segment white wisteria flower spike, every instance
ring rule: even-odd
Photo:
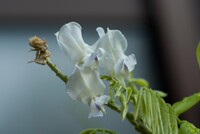
[[[105,87],[105,86],[101,79],[100,78],[98,73],[94,70],[89,67],[84,67],[84,68],[77,66],[76,66],[75,70],[69,78],[69,79],[66,85],[69,95],[72,99],[80,101],[85,104],[89,104],[91,111],[88,117],[90,118],[93,117],[99,117],[103,116],[103,112],[105,112],[104,107],[103,109],[103,104],[105,104],[109,101],[110,97],[111,96],[103,95],[103,94]]]
[[[127,48],[127,41],[123,34],[118,30],[111,30],[107,29],[107,33],[105,33],[103,29],[100,27],[96,29],[100,37],[98,41],[95,43],[96,49],[98,56],[100,66],[104,69],[109,73],[112,74],[126,78],[128,78],[130,72],[134,70],[136,63],[137,65],[136,59],[134,54],[127,56],[124,54]]]
[[[91,46],[87,45],[84,41],[82,37],[82,31],[81,33],[82,28],[81,27],[78,23],[74,22],[70,22],[62,26],[60,30],[56,33],[55,34],[57,38],[58,43],[61,49],[68,57],[71,62],[75,64],[83,64],[86,60],[91,59],[91,58],[93,51]]]

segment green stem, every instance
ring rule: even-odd
[[[56,65],[51,62],[50,58],[47,58],[46,61],[46,63],[53,72],[66,84],[68,80],[68,78],[65,74],[64,76],[63,74],[56,66]]]

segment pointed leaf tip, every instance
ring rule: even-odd
[[[196,50],[196,54],[199,67],[200,69],[200,42],[199,42]]]

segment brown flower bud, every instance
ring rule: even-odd
[[[39,51],[39,50],[43,51],[47,50],[47,43],[45,39],[43,40],[37,36],[34,36],[30,38],[29,41],[29,45],[34,48],[34,51]]]
[[[29,39],[29,44],[33,49],[30,50],[32,51],[36,51],[36,56],[34,60],[27,63],[29,63],[34,62],[38,64],[45,65],[46,63],[46,59],[51,56],[51,55],[50,51],[46,50],[49,48],[47,48],[47,44],[46,40],[43,40],[37,36],[34,36]]]

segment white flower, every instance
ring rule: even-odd
[[[110,74],[117,76],[122,83],[124,82],[124,78],[128,78],[129,74],[135,67],[136,63],[136,59],[134,54],[127,56],[124,54],[127,48],[127,41],[123,34],[118,30],[107,30],[106,34],[102,28],[97,28],[97,31],[100,37],[94,45],[92,46],[87,45],[82,38],[81,27],[77,22],[71,22],[64,25],[60,30],[60,31],[55,34],[57,38],[58,43],[61,49],[68,57],[71,62],[75,64],[75,68],[73,72],[69,78],[67,84],[66,84],[69,95],[72,99],[80,101],[85,104],[89,105],[91,110],[88,116],[89,118],[94,117],[101,117],[105,113],[104,104],[108,103],[111,96],[103,95],[104,89],[105,91],[105,86],[103,82],[99,77],[98,66],[99,65]]]
[[[66,24],[54,35],[56,35],[58,43],[61,49],[68,57],[72,63],[77,64],[83,64],[89,57],[91,60],[90,56],[92,55],[93,51],[91,46],[87,45],[84,41],[82,37],[81,29],[82,29],[80,25],[78,23],[74,22],[71,22]],[[93,58],[92,60],[94,60]]]
[[[134,54],[132,54],[128,56],[125,55],[118,60],[114,67],[115,73],[116,75],[120,75],[124,77],[124,78],[128,78],[129,76],[129,72],[133,71],[135,67],[136,63],[137,65],[136,59]]]
[[[80,101],[85,104],[89,104],[91,109],[91,112],[88,117],[90,118],[92,117],[103,116],[103,114],[102,112],[104,111],[103,104],[107,103],[110,97],[103,94],[105,87],[105,86],[101,79],[100,78],[98,73],[89,67],[82,67],[76,66],[75,70],[69,78],[69,79],[66,85],[69,94],[72,99]]]
[[[103,104],[105,104],[109,101],[110,97],[111,96],[103,95],[99,97],[95,97],[91,100],[90,107],[91,111],[89,115],[88,114],[88,118],[95,117],[102,117],[103,115],[104,112],[105,114],[105,108],[104,110]]]
[[[127,41],[123,34],[118,30],[107,30],[107,33],[105,33],[103,29],[99,27],[98,29],[97,27],[97,31],[100,37],[100,38],[95,44],[99,62],[100,66],[108,72],[112,74],[119,75],[126,77],[128,76],[129,72],[133,71],[134,68],[136,64],[136,59],[134,55],[134,54],[127,56],[123,53],[126,51],[127,47]]]

